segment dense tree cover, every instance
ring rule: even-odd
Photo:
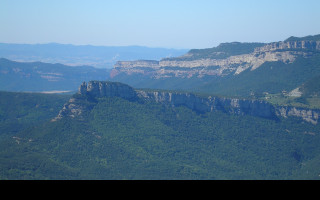
[[[306,97],[319,96],[320,98],[320,75],[318,75],[314,77],[306,82],[301,86],[300,91],[301,91],[303,96]]]
[[[203,49],[192,49],[188,52],[188,56],[184,56],[172,58],[167,58],[162,60],[179,60],[183,61],[201,59],[209,59],[207,58],[214,59],[223,59],[228,57],[231,56],[243,54],[247,54],[253,52],[256,47],[260,47],[266,44],[264,43],[248,43],[233,42],[229,43],[223,43],[216,47]]]
[[[239,116],[218,112],[199,114],[185,107],[171,107],[150,102],[136,102],[114,97],[97,99],[92,109],[84,112],[83,118],[75,119],[67,118],[54,122],[48,120],[36,126],[30,126],[10,135],[3,135],[0,144],[0,179],[6,179],[319,179],[320,149],[320,126],[306,123],[296,119],[265,119],[249,116]],[[93,105],[91,98],[82,98],[83,103]]]
[[[0,137],[5,134],[9,134],[17,132],[27,127],[41,123],[56,116],[59,111],[62,107],[65,102],[69,99],[71,95],[46,94],[34,93],[28,93],[6,92],[0,91]]]

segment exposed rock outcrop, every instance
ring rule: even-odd
[[[172,59],[164,59],[160,61],[152,61],[148,60],[138,61],[120,61],[115,64],[111,77],[113,78],[122,72],[129,75],[134,74],[142,74],[156,79],[161,78],[173,77],[188,78],[195,76],[200,78],[206,75],[213,76],[224,76],[230,74],[238,75],[246,69],[254,70],[261,66],[264,62],[271,62],[278,61],[286,63],[290,63],[294,62],[298,55],[305,57],[309,55],[314,51],[320,51],[320,41],[289,41],[287,42],[275,42],[267,44],[261,47],[256,47],[253,52],[245,54],[236,55],[221,59],[202,58],[190,60],[189,59],[183,60],[183,56],[178,59],[170,58]],[[190,57],[191,55],[184,57]],[[191,54],[189,53],[185,55]]]
[[[52,120],[53,121],[59,120],[64,117],[69,117],[73,118],[81,116],[85,111],[91,109],[92,104],[84,103],[83,101],[87,102],[82,97],[94,99],[104,97],[120,97],[129,100],[134,100],[138,97],[134,89],[128,85],[116,82],[100,81],[90,81],[89,83],[83,82],[80,86],[77,94],[72,97],[64,106],[60,111],[57,117]]]
[[[151,67],[151,68],[155,67],[159,67],[159,61],[151,60],[139,60],[135,61],[119,61],[113,66],[117,68],[118,67],[126,68],[137,67]]]
[[[220,110],[227,113],[239,115],[249,115],[253,116],[273,119],[277,117],[297,117],[314,124],[318,123],[320,112],[320,110],[315,110],[291,107],[276,107],[269,103],[261,100],[252,100],[232,98],[225,98],[212,96],[202,97],[191,93],[181,92],[148,91],[142,90],[136,90],[125,84],[113,82],[101,81],[91,81],[87,84],[84,82],[79,88],[78,94],[71,98],[64,106],[57,117],[53,121],[58,120],[64,117],[72,117],[70,118],[80,117],[85,111],[90,110],[91,103],[83,104],[83,97],[94,99],[104,97],[120,97],[132,101],[137,101],[141,102],[146,101],[152,101],[174,107],[180,106],[184,106],[200,113],[212,112]]]
[[[305,121],[309,122],[313,124],[317,124],[318,123],[320,114],[320,110],[316,109],[310,109],[294,107],[286,106],[281,106],[277,108],[277,115],[285,118],[290,117],[297,117],[301,118]]]
[[[255,52],[276,51],[274,50],[299,50],[303,49],[314,50],[320,50],[320,41],[286,41],[282,42],[276,42],[270,43],[262,47],[259,47],[255,48]]]
[[[145,99],[152,100],[156,102],[165,104],[169,104],[173,106],[180,106],[182,105],[200,113],[211,112],[218,110],[223,111],[229,113],[240,115],[249,115],[267,118],[271,118],[275,117],[274,109],[272,105],[264,101],[258,100],[253,100],[237,99],[214,97],[210,96],[206,98],[204,97],[200,97],[194,94],[190,93],[168,92],[148,92],[140,90],[141,91],[137,91],[139,97]]]
[[[102,97],[113,97],[115,96],[123,98],[129,100],[136,98],[136,94],[133,88],[125,84],[120,83],[116,82],[100,81],[90,81],[87,85],[84,81],[79,88],[79,92],[78,93],[82,95],[87,95],[92,96],[97,98]]]
[[[72,97],[63,107],[60,111],[58,115],[53,119],[50,121],[56,121],[61,119],[65,117],[73,118],[78,117],[80,117],[84,111],[88,109],[88,107],[84,105],[82,105],[81,100],[77,99],[79,98]]]

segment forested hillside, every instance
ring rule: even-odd
[[[319,179],[320,150],[319,146],[320,138],[320,126],[308,123],[292,118],[275,120],[248,116],[240,116],[219,112],[199,114],[183,106],[173,108],[152,102],[134,102],[117,97],[107,98],[97,98],[93,108],[83,113],[84,118],[63,118],[54,122],[47,118],[42,123],[34,124],[16,131],[1,132],[0,159],[0,179],[7,179]],[[17,106],[8,110],[2,109],[2,117],[7,123],[16,119],[12,117],[5,117],[12,113],[17,113],[26,102],[22,103],[15,102]],[[54,96],[41,95],[26,101],[33,105],[38,101],[43,101]],[[6,107],[14,96],[7,96],[2,105]],[[33,109],[29,109],[29,115],[42,116]],[[30,122],[35,120],[26,117],[22,119]],[[83,99],[84,105],[87,100]]]
[[[252,92],[257,95],[261,95],[265,92],[272,93],[280,93],[284,90],[286,91],[290,91],[296,88],[305,82],[311,79],[320,74],[320,53],[316,53],[307,58],[298,57],[295,62],[288,64],[280,62],[267,62],[265,63],[257,69],[253,71],[248,70],[243,72],[237,76],[231,76],[225,77],[218,79],[218,78],[209,80],[205,85],[197,88],[196,91],[200,91],[220,94],[224,95],[249,96]]]

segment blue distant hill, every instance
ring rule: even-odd
[[[9,60],[4,58],[0,58],[0,90],[7,91],[18,91],[41,92],[53,92],[70,91],[72,92],[77,90],[79,86],[83,81],[98,80],[105,80],[109,77],[109,73],[110,69],[105,69],[95,68],[91,66],[76,66],[74,67],[57,63],[57,64],[48,63],[40,62],[17,62]]]
[[[28,62],[39,61],[49,63],[58,63],[77,66],[80,65],[88,65],[100,68],[111,68],[118,60],[138,60],[142,59],[149,60],[159,60],[163,58],[180,56],[188,52],[188,49],[153,48],[141,46],[103,46],[81,45],[51,43],[47,44],[18,44],[0,43],[0,57],[16,61]]]

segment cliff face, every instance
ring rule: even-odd
[[[129,100],[136,98],[136,94],[133,88],[125,84],[115,82],[101,81],[90,81],[87,85],[84,81],[79,88],[79,92],[77,92],[81,95],[87,95],[98,98],[103,97],[120,97]]]
[[[53,121],[59,120],[64,117],[71,117],[69,118],[81,117],[84,112],[91,109],[95,102],[88,102],[87,98],[95,99],[105,97],[120,97],[129,100],[133,100],[137,98],[137,95],[133,88],[125,84],[115,82],[101,81],[90,81],[89,83],[83,82],[80,86],[77,94],[72,97],[64,106],[60,111],[57,117],[52,120]]]
[[[155,91],[135,90],[131,87],[125,84],[119,83],[100,81],[90,81],[88,84],[84,83],[80,86],[78,94],[71,98],[64,106],[57,117],[53,121],[58,120],[64,117],[69,117],[73,118],[77,117],[81,117],[83,113],[91,109],[95,102],[83,103],[83,97],[89,97],[94,99],[104,97],[120,97],[132,101],[137,101],[141,102],[146,101],[152,101],[174,107],[181,106],[185,106],[197,112],[202,113],[218,111],[222,111],[227,113],[239,115],[248,115],[266,118],[285,117],[297,117],[317,125],[318,119],[319,121],[320,110],[313,110],[301,108],[287,107],[275,107],[271,104],[261,100],[253,100],[230,98],[224,98],[211,96],[207,97],[201,97],[191,93],[175,92],[161,92]]]
[[[151,60],[139,60],[135,61],[119,61],[113,66],[117,68],[118,67],[126,68],[137,67],[149,67],[153,68],[154,67],[158,67],[159,65],[159,61]]]
[[[266,102],[258,100],[233,99],[229,98],[224,98],[214,97],[210,96],[206,98],[197,96],[191,93],[165,92],[148,92],[139,90],[141,91],[137,91],[139,97],[148,100],[154,101],[158,103],[169,104],[173,106],[179,106],[183,105],[197,112],[203,113],[208,112],[212,112],[218,110],[229,113],[240,115],[249,115],[267,118],[271,118],[275,117],[274,109],[272,105]]]
[[[55,121],[59,120],[65,117],[73,118],[77,117],[82,118],[82,115],[85,110],[88,110],[88,107],[83,105],[82,106],[81,100],[80,100],[77,98],[70,98],[70,99],[66,104],[65,103],[63,107],[59,112],[59,113],[55,118],[51,120],[52,122]]]
[[[277,111],[277,115],[285,118],[290,117],[297,117],[301,118],[305,121],[309,122],[313,124],[317,124],[319,120],[320,112],[320,110],[316,109],[309,109],[293,107],[283,106],[282,107],[278,107],[276,111]]]
[[[257,47],[255,50],[255,52],[269,51],[282,50],[293,50],[291,49],[299,50],[303,49],[314,50],[320,50],[320,41],[289,41],[285,42],[274,42],[266,45],[262,47]]]
[[[253,52],[245,54],[230,56],[223,59],[215,59],[205,58],[190,60],[181,58],[186,57],[191,57],[190,53],[176,59],[172,58],[168,60],[164,59],[160,61],[119,61],[114,67],[111,77],[115,77],[120,73],[124,73],[129,75],[134,74],[141,74],[149,76],[156,79],[160,78],[173,77],[189,78],[195,76],[200,78],[205,75],[214,76],[222,76],[230,74],[237,75],[247,69],[254,70],[261,66],[263,63],[267,62],[280,61],[286,63],[290,63],[294,62],[298,55],[305,57],[309,55],[314,51],[320,51],[320,41],[289,41],[287,42],[276,42],[267,44],[261,47],[256,47]]]

